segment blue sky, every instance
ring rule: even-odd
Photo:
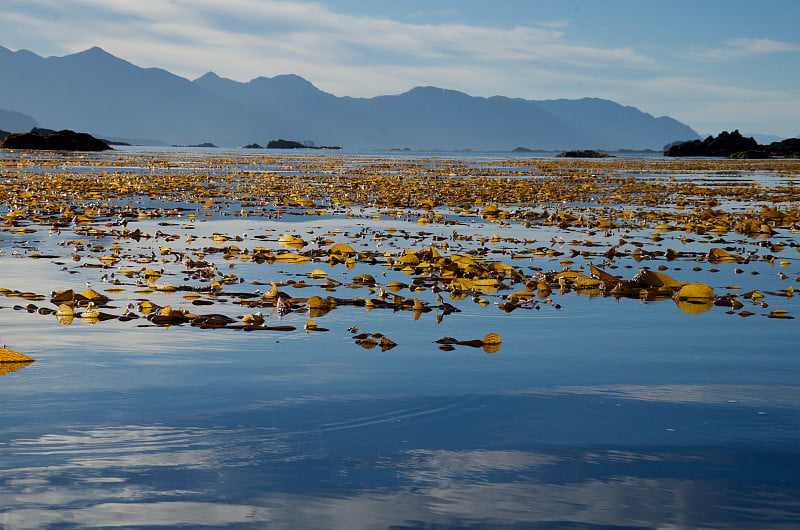
[[[139,66],[163,68],[192,80],[210,70],[238,81],[287,73],[298,73],[325,91],[338,95],[366,97],[403,92],[420,84],[460,90],[476,96],[502,95],[530,99],[600,97],[635,106],[656,116],[671,115],[705,134],[737,128],[744,132],[794,136],[800,134],[800,0],[669,0],[605,0],[406,1],[320,0],[313,2],[270,0],[0,0],[0,45],[13,50],[27,49],[43,56],[62,55],[98,46]]]

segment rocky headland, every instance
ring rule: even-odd
[[[566,151],[558,154],[556,157],[567,158],[608,158],[614,156],[607,153],[594,150],[572,150],[570,151]]]
[[[281,139],[276,140],[272,140],[267,143],[266,148],[271,149],[329,149],[336,150],[343,149],[339,146],[317,146],[304,144],[296,141]]]
[[[0,142],[0,148],[13,149],[46,150],[71,151],[101,151],[113,149],[107,143],[86,133],[80,133],[69,130],[60,130],[62,131],[40,133],[36,132],[7,134]]]
[[[737,129],[732,132],[724,131],[715,137],[709,136],[703,140],[695,140],[673,144],[666,148],[663,156],[680,157],[723,157],[743,159],[752,159],[778,157],[791,158],[800,158],[800,138],[791,138],[766,145],[760,145],[753,137],[743,137]]]

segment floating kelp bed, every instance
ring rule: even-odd
[[[87,155],[15,153],[0,161],[2,172],[2,258],[46,261],[68,281],[86,282],[90,288],[59,289],[36,282],[37,290],[23,290],[7,280],[0,290],[10,301],[3,307],[53,319],[55,325],[126,322],[139,327],[193,326],[198,328],[255,331],[295,331],[297,326],[277,324],[276,319],[298,314],[306,315],[305,331],[321,330],[312,320],[343,306],[442,319],[455,318],[470,303],[488,311],[569,311],[569,294],[599,299],[669,301],[685,313],[698,314],[716,307],[735,315],[791,319],[797,282],[800,218],[800,190],[794,186],[800,167],[796,161],[485,159],[390,159],[338,156],[193,155],[177,153],[117,152]],[[394,347],[380,333],[356,339],[364,347]],[[692,179],[693,174],[726,175],[726,180]],[[755,174],[764,182],[742,177]]]

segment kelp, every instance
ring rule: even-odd
[[[183,327],[209,330],[294,331],[297,326],[267,324],[291,314],[302,315],[309,336],[326,329],[314,321],[347,307],[439,321],[462,311],[465,304],[477,304],[482,310],[521,313],[564,309],[570,294],[595,300],[607,298],[655,302],[672,300],[682,312],[695,315],[716,307],[745,316],[759,314],[775,319],[790,319],[788,309],[769,309],[765,299],[793,302],[800,223],[800,192],[790,180],[798,176],[798,163],[785,160],[744,161],[511,159],[505,160],[413,160],[334,156],[273,156],[211,155],[201,160],[183,154],[114,153],[88,158],[34,153],[0,161],[2,169],[0,228],[6,258],[47,260],[66,274],[81,274],[94,284],[53,291],[44,284],[39,293],[2,288],[0,294],[27,301],[12,308],[55,320],[59,326],[115,322],[144,327]],[[270,221],[270,227],[247,235],[216,230],[205,236],[194,230],[205,221],[230,217]],[[695,179],[691,175],[756,170],[780,177],[768,187],[751,181]],[[742,274],[744,294],[708,282],[709,273]],[[756,267],[778,267],[783,289],[762,287]],[[331,218],[352,219],[352,230],[325,229],[316,221]],[[394,348],[381,334],[359,338],[361,347]],[[51,237],[61,253],[43,253],[31,240]],[[496,343],[484,339],[479,347],[492,349]],[[514,237],[503,234],[507,227],[519,229]],[[448,345],[478,345],[473,341],[456,341]],[[475,226],[493,227],[477,235]]]

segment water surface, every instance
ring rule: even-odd
[[[0,299],[2,342],[37,361],[0,377],[0,447],[0,525],[9,528],[129,527],[362,528],[415,527],[654,528],[796,527],[800,512],[800,396],[796,320],[766,318],[777,306],[796,314],[797,298],[771,296],[769,309],[747,302],[754,315],[744,318],[717,306],[698,314],[685,314],[672,300],[650,301],[553,292],[539,309],[499,310],[499,293],[487,293],[488,305],[453,300],[461,311],[441,317],[441,311],[423,313],[345,306],[313,319],[328,332],[305,332],[306,312],[267,316],[269,324],[295,326],[295,331],[252,331],[151,326],[145,319],[59,325],[53,316],[27,312],[19,293],[83,288],[85,280],[101,290],[100,274],[114,270],[83,266],[104,253],[81,250],[76,262],[66,241],[83,238],[74,224],[55,234],[38,225],[33,233],[2,232],[2,287],[12,290]],[[428,244],[430,235],[457,232],[473,236],[473,243],[449,241],[465,248],[492,234],[549,243],[552,237],[592,239],[601,246],[651,233],[595,234],[549,227],[498,226],[478,218],[459,218],[459,225],[422,225],[367,209],[351,218],[331,210],[324,216],[233,216],[238,204],[204,218],[131,219],[126,228],[197,236],[194,253],[213,245],[212,234],[240,235],[239,247],[277,246],[281,232],[324,234],[375,250],[374,236],[393,226],[401,238],[380,240],[382,250]],[[777,254],[788,266],[756,260],[736,274],[737,263],[707,264],[692,272],[693,260],[670,261],[665,272],[683,280],[706,282],[720,292],[734,285],[774,292],[798,283],[797,234],[782,229],[773,237],[787,246]],[[307,274],[320,266],[342,282],[364,272],[374,274],[382,285],[410,278],[398,270],[360,262],[349,270],[316,262],[300,265],[236,262],[208,253],[220,270],[248,279],[226,290],[269,290],[269,280],[304,279],[313,286],[290,291],[296,296],[327,295]],[[164,305],[192,307],[180,292],[139,294],[125,277],[124,294],[111,294],[110,312],[120,314],[130,300],[150,299]],[[160,261],[160,247],[178,243],[148,238],[129,245],[155,260],[139,267],[164,267],[166,277],[177,285],[184,281],[173,263]],[[477,340],[490,331],[502,335],[502,347],[494,353],[462,345],[445,352],[434,341],[443,337]],[[398,345],[388,351],[361,348],[354,342],[351,326],[390,337]],[[195,172],[207,154],[177,155],[168,150],[157,154],[174,165],[157,171]],[[561,256],[512,259],[509,252],[490,255],[521,268],[561,269]],[[230,295],[207,309],[239,316],[249,312]],[[134,153],[113,172],[145,174]],[[243,170],[247,160],[206,170],[215,176]],[[630,275],[642,264],[620,258],[616,273]],[[66,169],[80,175],[110,170],[90,164]],[[681,233],[664,233],[663,246],[678,247]],[[281,162],[287,172],[303,173],[294,157]],[[375,296],[367,287],[353,287],[348,296]],[[732,243],[767,252],[756,240]],[[402,293],[433,302],[434,292]],[[140,204],[157,206],[162,199],[148,195]],[[33,252],[58,254],[55,258],[30,259]],[[106,236],[94,241],[109,248],[114,239]],[[18,169],[3,169],[5,178],[14,179]],[[759,179],[758,172],[740,172],[743,178]],[[765,179],[789,178],[766,172]]]

